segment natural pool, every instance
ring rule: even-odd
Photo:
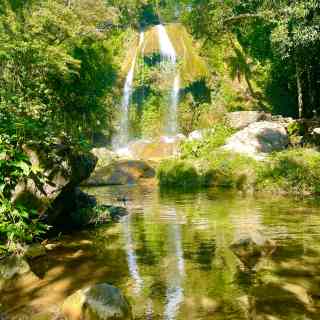
[[[118,224],[80,232],[61,237],[57,243],[61,244],[46,256],[31,263],[33,274],[17,281],[13,287],[1,296],[2,309],[9,315],[9,319],[30,319],[32,314],[50,311],[53,319],[59,319],[59,306],[66,296],[78,289],[97,282],[107,282],[119,287],[128,297],[133,307],[135,319],[155,319],[176,320],[193,319],[236,319],[295,320],[320,319],[320,203],[315,200],[306,200],[265,196],[260,198],[213,190],[196,193],[162,193],[153,187],[134,186],[130,187],[111,187],[88,189],[103,203],[120,204],[118,198],[128,198],[127,205],[131,213]],[[272,239],[276,245],[272,253],[261,258],[254,268],[246,269],[229,248],[232,242],[248,237]]]

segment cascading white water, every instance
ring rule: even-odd
[[[177,60],[176,56],[176,52],[164,26],[160,24],[156,26],[157,32],[158,32],[160,51],[161,57],[166,60],[168,60],[173,63],[171,64],[176,64],[176,60]]]
[[[168,115],[168,121],[167,126],[168,134],[173,136],[177,134],[178,130],[178,124],[177,126],[178,120],[177,116],[178,110],[179,97],[180,87],[180,76],[178,73],[175,77],[171,95],[171,104],[170,111]]]
[[[139,45],[131,64],[131,66],[127,75],[126,78],[123,90],[123,94],[120,111],[120,126],[119,131],[117,135],[114,140],[113,144],[115,149],[120,149],[126,147],[129,141],[129,107],[132,94],[133,90],[133,84],[135,67],[138,53],[144,41],[144,32],[140,33]]]
[[[177,70],[177,55],[172,43],[164,26],[162,25],[156,25],[157,30],[159,39],[160,53],[161,57],[164,62],[168,62],[171,64],[172,70],[176,73],[173,83],[170,102],[170,108],[167,117],[167,123],[166,134],[170,136],[176,135],[178,131],[177,118],[177,114],[178,110],[177,109],[179,100],[180,82],[180,76]]]

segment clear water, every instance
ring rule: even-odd
[[[91,193],[96,195],[101,202],[119,204],[117,199],[124,196],[129,199],[126,204],[131,214],[118,224],[64,236],[58,242],[63,245],[50,252],[48,256],[38,260],[31,266],[40,279],[16,283],[1,299],[9,314],[17,314],[23,310],[46,310],[59,305],[66,296],[78,289],[94,283],[106,282],[119,286],[128,297],[133,307],[136,319],[169,319],[183,320],[236,319],[273,320],[282,319],[293,320],[320,319],[320,203],[315,200],[304,201],[287,198],[256,198],[212,190],[189,194],[164,194],[150,186],[89,189]],[[251,236],[258,239],[262,237],[274,241],[276,245],[274,252],[261,258],[254,268],[245,268],[229,247],[232,242]]]

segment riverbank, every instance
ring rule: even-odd
[[[210,159],[195,160],[177,158],[163,161],[159,166],[157,174],[160,186],[164,188],[191,188],[221,187],[225,188],[236,189],[247,192],[262,192],[277,194],[310,195],[318,195],[320,192],[320,154],[316,149],[302,148],[297,148],[276,153],[270,156],[263,161],[257,161],[251,158],[241,155],[233,153],[221,151],[216,151],[211,153]]]

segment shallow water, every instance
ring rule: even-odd
[[[123,195],[129,199],[126,204],[131,213],[118,224],[62,237],[59,241],[62,245],[31,265],[37,278],[27,278],[15,284],[2,298],[2,305],[12,318],[22,313],[28,314],[49,310],[54,313],[65,297],[79,288],[98,282],[108,282],[121,288],[132,304],[136,319],[164,319],[168,320],[201,319],[264,319],[269,320],[284,319],[293,320],[320,319],[320,203],[314,200],[304,201],[287,198],[275,198],[269,197],[257,198],[213,190],[198,193],[182,194],[164,194],[150,187],[114,187],[89,189],[103,203],[121,204],[116,200]],[[249,237],[257,239],[265,238],[273,240],[277,246],[272,252],[262,258],[252,268],[245,268],[229,247],[232,242]]]

